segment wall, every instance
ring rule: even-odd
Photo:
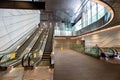
[[[23,37],[26,33],[30,33],[32,29],[33,31],[37,26],[40,21],[40,11],[34,10],[25,10],[15,9],[17,10],[13,9],[0,9],[0,52],[4,51],[6,49],[18,40]]]
[[[85,46],[87,47],[91,47],[96,45],[96,44],[101,47],[120,47],[120,25],[116,26],[112,27],[114,28],[110,28],[108,29],[102,30],[94,34],[89,35],[89,34],[86,36],[84,36],[85,42]]]
[[[60,47],[65,48],[67,49],[70,48],[70,44],[75,44],[76,42],[76,40],[71,40],[70,38],[64,37],[65,38],[54,39],[54,47],[57,48],[62,48]]]

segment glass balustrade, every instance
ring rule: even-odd
[[[89,32],[97,29],[100,28],[100,27],[108,22],[111,16],[110,12],[103,6],[97,3],[90,1],[88,1],[84,7],[83,7],[81,12],[82,16],[81,18],[74,26],[70,25],[72,23],[67,23],[67,26],[66,23],[62,23],[58,26],[59,25],[55,26],[55,36],[74,36],[81,35],[83,33]],[[92,24],[98,23],[99,21],[99,25],[97,24],[93,26]]]

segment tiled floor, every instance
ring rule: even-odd
[[[64,50],[55,49],[55,65],[54,80],[120,80],[120,65],[116,64],[112,64],[104,61],[103,60],[99,60],[83,54],[75,52],[76,51],[70,50],[66,50],[62,49]]]
[[[1,72],[0,76],[0,80],[53,80],[53,70],[51,69],[48,68],[50,67],[37,67],[36,69],[32,70],[25,70],[22,68],[14,68],[12,71],[8,72]]]
[[[24,80],[52,80],[53,78],[52,79],[53,73],[54,72],[50,69],[48,68],[50,67],[39,67],[33,70],[31,70],[25,71],[24,75],[23,79],[24,77]]]
[[[114,58],[107,58],[106,60],[104,59],[99,59],[102,60],[106,62],[108,62],[114,64],[120,64],[120,59]]]
[[[66,49],[58,50],[60,49],[55,49],[55,66],[54,70],[50,69],[46,66],[37,67],[37,68],[33,70],[29,70],[25,71],[23,68],[19,67],[13,69],[12,71],[8,72],[0,72],[0,80],[120,80],[120,65],[118,64],[112,64],[108,62],[103,60],[99,60],[83,54],[75,52],[76,51]],[[110,61],[109,59],[108,61]]]
[[[23,68],[15,68],[10,71],[6,71],[3,73],[4,72],[0,72],[4,74],[0,75],[0,77],[1,75],[0,80],[22,80],[23,72]]]
[[[118,56],[113,58],[107,58],[109,59],[105,61],[115,64],[120,64],[120,55],[116,55]]]

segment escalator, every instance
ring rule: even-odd
[[[30,53],[24,55],[22,59],[22,66],[26,69],[32,69],[41,61],[42,57],[42,56],[46,42],[46,39],[48,35],[48,29],[44,28],[46,29],[43,29],[43,31],[39,37],[34,45],[31,50]]]
[[[109,58],[113,58],[117,56],[118,54],[117,50],[111,47],[104,47],[100,48],[100,46],[98,49],[100,57],[105,58],[105,59],[107,58],[111,59]]]
[[[27,53],[29,54],[24,56],[28,56],[25,58],[27,59],[23,58],[22,62],[23,60],[24,62],[21,64],[25,64],[27,65],[23,65],[25,69],[34,69],[34,68],[36,65],[41,66],[48,66],[52,68],[54,68],[52,66],[54,65],[50,63],[52,62],[51,59],[51,54],[53,47],[53,31],[54,33],[53,28],[49,27],[48,29],[50,30],[46,31],[49,33],[46,33],[46,36],[44,40],[44,37],[42,41],[41,39],[42,44],[40,50],[39,50],[40,56],[40,58],[38,54],[37,58],[35,58],[34,51],[39,49],[37,47],[35,47],[37,48],[32,50],[35,50],[30,53]],[[42,55],[41,53],[42,50]],[[26,60],[28,61],[26,61],[24,60]]]
[[[3,68],[7,69],[8,66],[16,66],[21,63],[21,61],[24,54],[25,56],[25,54],[30,52],[31,49],[37,40],[37,39],[41,33],[42,31],[42,29],[41,28],[37,28],[33,34],[19,47],[13,52],[15,53],[3,55],[0,60],[0,68],[2,69]]]
[[[48,36],[47,42],[45,47],[45,50],[44,50],[43,57],[42,57],[42,62],[44,63],[42,65],[45,63],[47,63],[47,65],[51,66],[51,54],[53,49],[53,33],[54,33],[54,28],[53,27],[49,27],[49,35]],[[46,64],[45,64],[46,65]]]
[[[109,58],[114,58],[116,55],[116,53],[114,48],[107,48],[107,52],[105,52],[106,56]]]

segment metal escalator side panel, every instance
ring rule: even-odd
[[[30,60],[31,62],[31,58],[33,55],[31,52],[28,56],[28,67],[32,66],[31,65]]]
[[[3,60],[4,55],[0,57],[0,65],[1,63],[2,58]]]
[[[10,54],[6,54],[8,55],[3,55],[0,60],[0,66],[3,66],[1,65],[8,61],[10,60]]]
[[[42,37],[45,30],[42,30],[42,31],[34,45],[32,49],[31,48],[31,52],[36,51],[37,47],[38,49],[39,43],[39,42],[41,38]]]
[[[22,58],[22,67],[23,67],[27,66],[25,65],[24,64],[28,56],[28,54],[25,54]]]
[[[24,51],[31,41],[35,36],[37,34],[38,30],[37,30],[26,40],[23,44],[23,46],[22,44],[16,52],[18,56]]]
[[[32,49],[31,52],[32,54],[29,56],[28,63],[29,61],[28,65],[32,67],[35,66],[36,66],[36,65],[40,60],[41,59],[39,55],[39,53],[38,53],[42,46],[44,38],[45,38],[46,33],[47,29],[44,29],[40,35],[38,39]],[[34,53],[36,53],[37,57],[35,59],[34,57]],[[41,43],[41,41],[42,41],[42,42]]]
[[[118,53],[117,49],[114,48],[114,50],[116,54],[117,56],[118,54]]]
[[[14,62],[11,58],[11,62],[4,63],[7,64],[6,66],[13,64],[14,64]],[[23,45],[19,48],[18,47],[18,49],[16,52],[18,51],[19,52],[18,50],[21,50],[20,48],[24,46]],[[37,29],[34,34],[34,35],[37,34],[37,30],[38,31]],[[22,60],[22,67],[23,66],[25,66],[23,62]],[[5,57],[3,56],[0,61]],[[15,63],[17,62],[16,60]],[[20,53],[16,53],[18,54]],[[21,59],[23,60],[25,59]],[[33,35],[33,34],[32,33],[32,35]],[[29,39],[29,38],[28,37],[28,39]],[[21,51],[21,53],[22,53],[22,52]]]

